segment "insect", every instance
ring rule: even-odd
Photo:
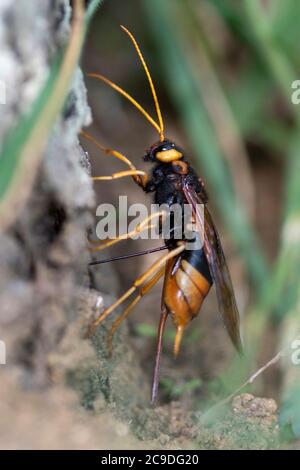
[[[113,334],[143,296],[147,294],[160,278],[164,276],[161,304],[161,312],[157,338],[157,345],[151,399],[153,403],[157,397],[163,334],[167,318],[170,315],[176,328],[176,334],[174,344],[174,355],[178,354],[185,327],[198,315],[204,300],[214,283],[216,291],[219,309],[222,316],[228,333],[235,347],[241,352],[242,346],[240,335],[239,316],[230,275],[226,262],[220,239],[207,205],[208,199],[204,185],[187,160],[182,149],[175,143],[165,138],[163,120],[153,82],[144,58],[134,37],[125,27],[121,26],[132,41],[146,74],[152,94],[157,114],[157,122],[148,113],[134,98],[113,82],[99,74],[93,73],[88,75],[104,82],[128,99],[144,116],[153,126],[159,134],[159,141],[153,144],[146,153],[144,159],[154,164],[150,178],[144,171],[137,169],[130,160],[118,151],[104,147],[90,135],[83,131],[83,136],[96,144],[100,149],[124,162],[130,169],[107,176],[93,177],[97,181],[112,180],[129,176],[147,193],[153,193],[155,203],[169,206],[173,204],[190,205],[194,225],[193,234],[194,239],[201,237],[201,245],[194,249],[187,249],[185,234],[179,240],[172,236],[166,239],[163,247],[145,252],[121,257],[125,258],[160,250],[167,249],[167,253],[161,256],[147,271],[137,278],[129,289],[114,303],[103,311],[92,324],[90,329],[91,333],[119,306],[135,293],[136,295],[123,312],[113,323],[108,335],[108,344],[111,351]],[[150,216],[141,223],[131,232],[97,246],[92,250],[99,250],[113,245],[153,225],[154,219],[163,215],[159,213]],[[175,228],[173,219],[171,220],[171,231]],[[200,204],[205,210],[199,210]]]

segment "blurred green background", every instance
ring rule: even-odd
[[[231,358],[226,338],[222,340],[219,353],[211,352],[213,339],[220,324],[214,319],[206,330],[205,324],[216,309],[214,302],[209,300],[197,337],[187,337],[187,351],[177,366],[170,359],[167,367],[166,394],[170,393],[170,385],[175,384],[177,390],[186,390],[177,380],[183,374],[191,391],[198,399],[202,381],[192,381],[200,377],[213,380],[202,396],[226,396],[283,348],[286,360],[275,364],[257,379],[250,389],[271,396],[282,402],[282,423],[292,426],[294,433],[299,433],[300,394],[296,393],[299,388],[299,368],[292,364],[289,351],[291,340],[299,337],[300,235],[300,161],[299,106],[292,103],[292,83],[300,77],[299,62],[299,32],[300,2],[296,0],[129,0],[110,0],[103,3],[92,24],[83,56],[83,71],[102,73],[128,91],[154,116],[154,107],[144,72],[127,37],[118,26],[123,24],[130,29],[138,41],[151,71],[156,87],[166,125],[166,135],[185,148],[187,155],[205,181],[228,259],[242,316],[246,353],[243,359]],[[143,167],[142,157],[145,151],[158,137],[144,118],[122,97],[101,83],[88,79],[89,100],[93,110],[94,122],[91,133],[103,143],[127,154],[139,168]],[[138,337],[155,335],[160,293],[158,289],[133,315],[133,330],[137,336],[136,343],[142,355],[145,347]],[[130,202],[142,202],[146,197],[129,181],[121,180],[97,188],[98,200],[117,200],[118,194],[128,194]],[[95,147],[85,144],[93,158],[94,174],[109,174],[121,168],[118,164],[99,154]],[[124,289],[128,284],[128,277],[138,274],[150,261],[141,261],[117,267]],[[149,352],[145,353],[145,364],[153,351],[154,339]],[[128,250],[128,245],[117,249],[122,253]]]

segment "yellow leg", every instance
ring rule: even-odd
[[[158,260],[143,274],[137,278],[129,289],[115,302],[102,313],[91,325],[89,332],[91,334],[95,331],[96,327],[106,319],[111,312],[112,312],[120,305],[143,284],[153,275],[163,267],[167,261],[173,258],[185,250],[185,244],[180,244],[180,245]]]
[[[92,180],[97,181],[108,181],[123,178],[121,177],[132,176],[138,176],[136,175],[147,177],[147,175],[144,171],[138,170],[128,170],[124,171],[118,172],[108,176],[100,176],[92,177]]]
[[[161,211],[150,215],[140,223],[130,232],[123,234],[118,237],[114,239],[110,239],[109,241],[100,243],[98,245],[91,248],[90,249],[91,252],[100,251],[113,245],[119,242],[130,238],[143,232],[143,231],[155,228],[156,224],[151,224],[152,220],[156,218],[163,217],[165,216],[165,213]],[[90,243],[98,243],[94,240],[91,240]]]
[[[85,138],[90,141],[106,154],[114,157],[124,162],[133,172],[138,171],[133,163],[124,155],[116,150],[109,148],[105,147],[101,144],[92,136],[88,133],[84,131],[81,131],[81,135]],[[135,182],[142,187],[145,188],[148,178],[147,174],[142,171],[140,172],[131,174]]]
[[[143,296],[145,296],[158,281],[164,274],[165,270],[164,267],[156,273],[151,280],[147,282],[140,290],[138,294],[124,311],[120,317],[116,319],[108,333],[107,341],[107,345],[109,356],[113,355],[112,354],[112,345],[113,337],[117,329],[121,324],[128,316],[137,303],[141,300]]]

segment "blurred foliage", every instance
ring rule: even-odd
[[[175,0],[171,2],[167,0],[162,3],[158,0],[154,0],[151,4],[145,0],[143,4],[149,18],[149,24],[153,29],[153,37],[157,42],[162,68],[164,72],[168,88],[176,105],[184,127],[193,147],[195,153],[201,165],[201,169],[211,189],[214,193],[213,199],[218,205],[228,229],[231,233],[245,259],[251,279],[258,289],[263,285],[267,276],[267,270],[263,255],[257,245],[255,233],[245,215],[246,211],[241,205],[233,190],[234,185],[230,176],[230,172],[224,161],[220,144],[216,137],[216,133],[205,106],[203,95],[206,91],[196,79],[197,74],[193,68],[192,60],[188,61],[185,52],[188,48],[189,38],[183,37],[183,33],[191,31],[194,26],[183,29],[178,19],[190,17],[185,11],[187,7],[187,3]],[[187,48],[183,50],[183,40],[187,43]],[[161,22],[155,21],[156,18],[160,18]],[[160,27],[162,21],[164,28]]]
[[[144,323],[139,323],[135,325],[135,333],[140,336],[151,338],[156,338],[157,336],[157,328],[153,325],[148,324]],[[175,335],[173,329],[166,329],[164,335],[167,340],[174,340]]]
[[[300,187],[299,182],[300,166],[299,107],[291,104],[292,82],[300,78],[298,45],[299,41],[298,22],[300,4],[298,0],[206,0],[140,0],[129,3],[111,0],[115,24],[124,23],[132,30],[143,49],[150,48],[145,56],[152,72],[164,113],[168,105],[173,112],[173,122],[178,118],[201,175],[207,183],[211,204],[215,205],[240,256],[252,285],[250,306],[244,320],[245,354],[243,358],[234,358],[228,368],[213,381],[205,384],[210,399],[217,402],[236,390],[260,368],[265,344],[274,341],[274,332],[269,332],[270,327],[275,329],[278,341],[276,353],[288,340],[283,322],[293,321],[299,313],[300,257]],[[100,34],[110,38],[105,46],[108,50],[106,61],[116,63],[117,72],[111,77],[134,94],[142,93],[143,104],[149,105],[145,77],[140,74],[140,64],[128,67],[127,54],[123,50],[123,44],[114,34],[112,24],[102,21]],[[282,410],[293,430],[298,430],[299,402],[292,390],[298,385],[283,378],[288,371],[282,371]],[[280,218],[272,228],[273,232],[266,241],[259,230],[259,222],[264,210],[268,211],[264,196],[271,198]],[[280,188],[269,179],[264,193],[256,194],[255,172],[260,165],[267,171],[280,173]],[[140,323],[136,333],[153,338],[157,329]],[[250,383],[243,390],[258,391],[261,384]],[[170,393],[175,384],[169,380],[164,386]],[[210,401],[198,404],[202,410],[212,406]],[[268,253],[268,242],[275,244],[273,254]],[[97,53],[100,39],[99,28],[96,33]],[[279,399],[279,390],[274,390],[275,398]]]
[[[157,327],[146,323],[137,323],[135,326],[135,333],[140,336],[151,338],[157,338]],[[196,342],[201,340],[201,330],[197,329],[188,329],[185,334],[182,340],[182,344],[192,344]],[[164,337],[172,346],[175,339],[176,334],[176,330],[173,328],[166,328],[164,333]]]
[[[88,28],[90,22],[95,14],[96,14],[97,10],[100,6],[103,1],[104,0],[91,0],[88,5],[86,11],[86,28]]]
[[[297,438],[300,438],[300,382],[296,383],[296,384],[289,388],[285,397],[284,396],[283,404],[281,408],[280,419],[280,423],[284,431],[283,436],[284,438],[286,433],[290,434],[290,430]]]
[[[299,183],[300,167],[300,121],[299,108],[291,103],[292,83],[299,78],[299,26],[300,2],[296,0],[244,0],[239,2],[232,0],[173,1],[144,0],[143,5],[153,40],[156,44],[166,88],[177,108],[177,112],[196,155],[202,172],[210,187],[213,200],[217,205],[229,232],[244,259],[246,268],[255,288],[255,300],[245,321],[246,353],[245,358],[234,360],[230,368],[221,378],[224,395],[235,389],[255,365],[270,314],[279,322],[293,313],[299,304],[300,260],[300,187]],[[283,162],[285,170],[284,196],[283,213],[278,254],[272,269],[268,266],[257,234],[237,183],[241,176],[241,159],[244,167],[249,159],[249,144],[263,150],[274,163],[279,159]],[[294,430],[299,428],[299,401],[296,393],[287,393],[288,399],[283,401],[283,410],[287,410]],[[232,138],[239,141],[240,155],[239,160],[229,159],[222,142],[222,133],[229,130]],[[211,102],[216,97],[217,114],[211,111]],[[226,124],[230,118],[231,128],[219,128],[222,122]]]
[[[178,399],[183,395],[189,392],[191,393],[200,389],[202,385],[202,381],[198,378],[189,380],[189,381],[181,383],[176,383],[174,379],[163,377],[160,382],[164,395],[170,399]]]

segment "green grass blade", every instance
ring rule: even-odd
[[[86,24],[88,27],[89,22],[91,21],[93,17],[96,13],[98,9],[101,5],[103,2],[103,0],[94,0],[90,1],[88,8],[87,7],[85,18],[86,16]]]

